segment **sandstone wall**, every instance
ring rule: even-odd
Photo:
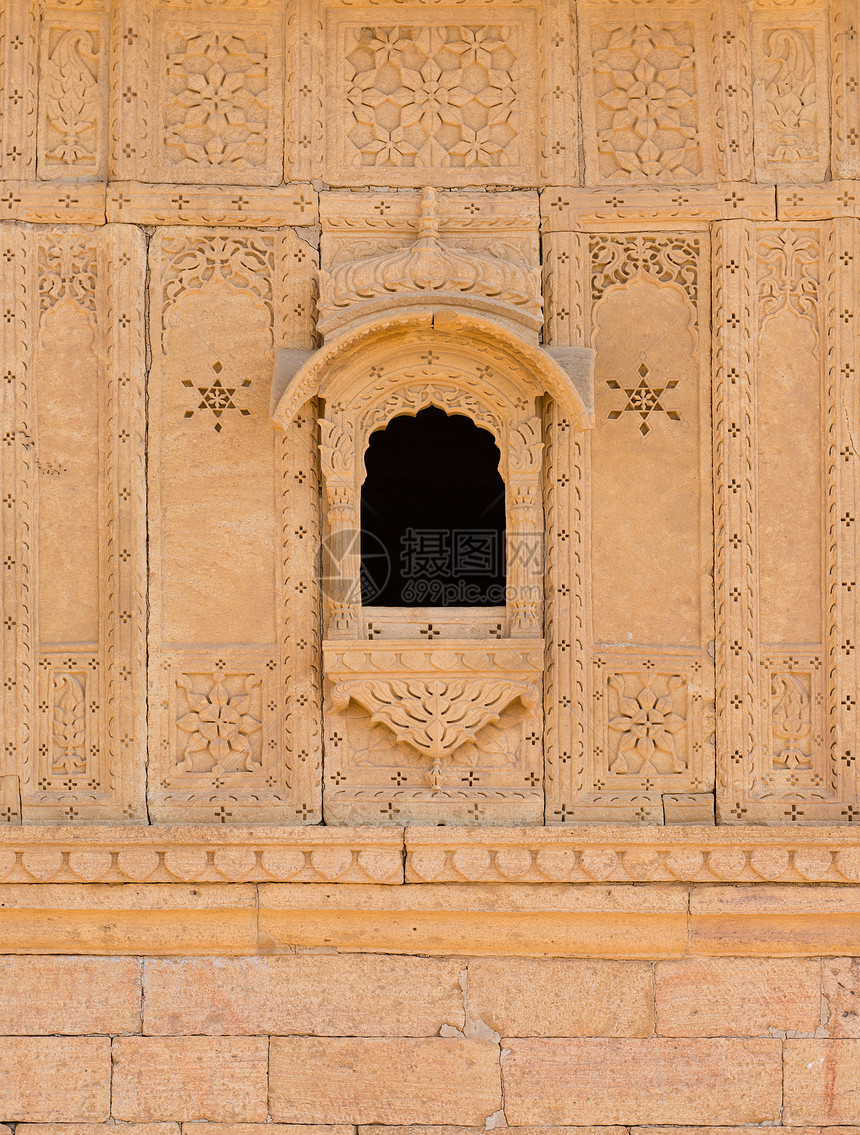
[[[768,1128],[832,1135],[860,1130],[860,846],[858,797],[858,306],[860,284],[860,21],[856,0],[457,0],[283,0],[0,0],[0,1135],[94,1135],[122,1126],[149,1135],[459,1135],[507,1126],[532,1135],[727,1135]],[[460,412],[504,374],[522,428],[509,479],[516,506],[543,525],[542,601],[518,655],[510,611],[466,622],[439,611],[353,627],[354,665],[401,679],[408,666],[384,639],[402,636],[412,664],[456,674],[445,639],[484,641],[484,668],[527,673],[525,702],[504,704],[499,726],[433,764],[353,699],[338,707],[321,645],[337,622],[316,558],[355,456],[341,427],[354,409],[310,394],[294,416],[276,415],[289,376],[272,379],[279,349],[289,368],[339,340],[337,331],[421,240],[454,266],[438,291],[494,269],[509,279],[501,323],[439,322],[430,295],[401,338],[370,335],[355,371],[377,386],[393,362]],[[583,345],[596,351],[592,402],[567,407],[537,380]],[[401,271],[391,296],[415,284]]]

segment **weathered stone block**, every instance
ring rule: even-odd
[[[502,1064],[506,1115],[511,1124],[535,1124],[696,1123],[762,1123],[777,1120],[781,1103],[781,1053],[779,1041],[726,1039],[677,1041],[657,1038],[648,1040],[606,1039],[503,1039],[503,1046],[511,1051]]]
[[[728,958],[724,959],[692,959],[675,962],[660,962],[655,966],[657,1033],[664,1036],[694,1036],[769,1035],[770,1029],[814,1032],[820,1017],[820,978],[818,962],[804,960]]]
[[[113,1114],[116,1119],[138,1122],[165,1120],[265,1121],[267,1114],[267,1040],[259,1037],[225,1038],[187,1036],[170,1038],[124,1037],[113,1041]]]
[[[111,1043],[107,1037],[52,1037],[0,1037],[0,1114],[10,1119],[37,1122],[105,1121],[110,1115]]]
[[[651,966],[647,963],[595,960],[486,958],[470,961],[468,972],[468,1007],[470,1017],[479,1018],[504,1036],[650,1036],[654,1031],[654,993]]]
[[[0,960],[0,1034],[42,1034],[125,1033],[139,1032],[141,1000],[138,961],[130,958],[38,957],[2,956]]]
[[[463,995],[459,985],[460,965],[451,961],[354,954],[350,955],[303,955],[275,958],[150,960],[144,965],[144,1032],[158,1034],[211,1033],[216,1035],[263,1034],[437,1036],[443,1023],[461,1028],[464,1020]]]
[[[860,1042],[853,1040],[810,1040],[785,1041],[784,1065],[785,1071],[785,1107],[783,1121],[789,1125],[860,1124]]]
[[[498,1047],[488,1041],[453,1038],[413,1039],[272,1037],[270,1057],[270,1112],[274,1120],[294,1123],[343,1122],[393,1125],[413,1123],[483,1125],[486,1118],[502,1108]]]
[[[840,1039],[860,1038],[860,959],[847,957],[822,959],[822,993],[828,1008],[826,1027],[831,1037]]]

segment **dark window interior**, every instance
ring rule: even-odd
[[[361,494],[362,604],[384,606],[503,606],[505,602],[505,487],[498,468],[500,455],[493,436],[465,416],[451,415],[431,406],[414,416],[398,416],[384,429],[372,434],[366,455],[366,475]]]

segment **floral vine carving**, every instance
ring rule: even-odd
[[[759,265],[758,296],[762,331],[771,317],[788,310],[810,321],[817,332],[817,314],[819,298],[819,244],[814,234],[785,228],[781,233],[769,233],[760,237],[757,248]]]
[[[773,673],[771,681],[772,705],[772,730],[775,741],[774,766],[778,768],[793,769],[812,768],[812,758],[809,746],[812,730],[810,694],[801,676],[787,672]]]
[[[675,283],[684,289],[693,304],[697,303],[700,244],[698,237],[690,235],[674,236],[644,236],[594,236],[590,239],[592,299],[596,301],[610,288],[626,284],[641,275],[648,275],[661,282]]]
[[[40,243],[38,253],[38,282],[40,314],[44,314],[63,300],[70,300],[94,314],[96,309],[96,291],[98,271],[98,251],[94,242],[85,238],[62,238]]]
[[[771,32],[765,43],[764,67],[768,78],[766,82],[764,114],[767,127],[767,153],[769,161],[786,162],[809,160],[817,157],[817,114],[816,81],[814,57],[809,41],[812,32],[793,29],[779,29]]]
[[[266,160],[267,93],[268,79],[265,40],[262,36],[240,35],[217,32],[178,34],[172,38],[168,59],[167,80],[172,96],[165,109],[165,150],[168,160],[231,170],[240,170],[262,166]]]
[[[272,238],[260,237],[242,238],[216,236],[185,239],[181,237],[164,239],[162,246],[164,264],[162,276],[164,295],[162,325],[166,327],[166,314],[185,292],[202,289],[212,282],[220,280],[239,290],[245,290],[257,297],[267,308],[271,320],[273,316],[272,280],[274,273],[274,252]]]
[[[78,773],[86,770],[85,741],[85,698],[83,685],[77,677],[68,673],[57,673],[53,679],[54,693],[52,731],[53,750],[52,771],[56,773]]]
[[[261,683],[254,675],[246,675],[241,682],[241,692],[231,693],[226,676],[216,671],[212,674],[206,692],[195,692],[193,679],[183,673],[176,680],[177,687],[183,690],[190,710],[176,720],[177,728],[189,734],[190,739],[178,759],[179,770],[183,772],[221,773],[240,770],[250,772],[259,771],[263,764],[253,740],[262,729],[262,722],[251,713],[253,693]]]
[[[516,164],[518,127],[517,90],[519,50],[515,26],[439,26],[364,27],[346,30],[347,108],[350,119],[346,134],[352,149],[353,166],[438,167],[493,167]]]
[[[689,25],[655,26],[641,23],[610,30],[605,47],[594,52],[598,151],[601,156],[601,173],[613,181],[632,181],[645,179],[696,180],[702,171],[699,136],[694,51]]]
[[[60,37],[44,64],[44,81],[45,113],[50,142],[45,156],[49,159],[67,166],[75,166],[92,161],[97,151],[98,91],[98,56],[92,33],[83,29],[68,30]]]

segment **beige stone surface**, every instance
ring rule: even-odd
[[[784,1121],[790,1125],[859,1124],[860,1120],[860,1065],[858,1061],[858,1045],[855,1040],[786,1040],[784,1061],[785,1071],[785,1102]]]
[[[143,970],[144,1010],[142,1031],[152,1034],[297,1034],[327,1036],[436,1036],[443,1025],[462,1028],[464,1022],[463,993],[459,983],[461,968],[457,962],[382,956],[306,955],[280,958],[147,960]]]
[[[388,1126],[407,1123],[446,1123],[479,1126],[501,1107],[501,1083],[498,1046],[485,1040],[451,1038],[415,1039],[274,1037],[271,1041],[269,1106],[273,1120],[289,1122],[324,1122],[380,1123]]]
[[[492,955],[644,957],[684,955],[687,945],[687,896],[685,890],[668,886],[590,888],[459,885],[414,885],[386,889],[387,897],[374,887],[297,887],[275,884],[260,887],[259,928],[261,946],[266,950],[325,945],[350,950]]]
[[[503,1046],[511,1051],[502,1064],[506,1116],[514,1125],[533,1123],[694,1123],[768,1123],[778,1119],[782,1095],[781,1044],[776,1040],[720,1040],[516,1039],[503,1039]]]
[[[860,895],[855,887],[739,887],[725,888],[693,888],[690,897],[690,948],[693,953],[726,956],[738,955],[807,956],[849,953],[855,948],[860,921]]]
[[[470,1018],[478,1018],[505,1037],[534,1036],[552,1037],[569,1036],[651,1036],[654,1031],[654,983],[650,964],[591,960],[538,960],[499,958],[483,958],[469,963],[467,1003]]]
[[[821,963],[821,973],[822,995],[826,1009],[825,1027],[831,1037],[841,1039],[860,1038],[860,965],[857,958],[824,958]]]
[[[210,1123],[190,1121],[182,1124],[183,1135],[353,1135],[354,1129],[353,1125],[337,1124],[277,1124],[267,1123],[263,1128],[259,1124],[247,1123]]]
[[[53,1034],[132,1033],[141,1031],[141,990],[139,964],[135,958],[21,957],[0,956],[0,1034]]]
[[[656,1033],[663,1036],[766,1036],[775,1031],[813,1033],[820,1023],[822,982],[820,962],[811,960],[726,958],[722,959],[688,959],[678,962],[658,962],[654,969],[656,992]]]
[[[131,1124],[118,1124],[113,1121],[108,1125],[89,1123],[52,1123],[25,1123],[16,1125],[16,1130],[20,1129],[26,1135],[107,1135],[113,1129],[119,1128],[129,1135],[179,1135],[180,1125],[175,1122],[166,1122]]]
[[[101,1122],[109,1118],[111,1105],[111,1040],[106,1037],[51,1037],[0,1037],[0,1114],[22,1121],[39,1122],[71,1122],[84,1121]]]
[[[257,945],[257,902],[254,887],[245,885],[211,884],[126,885],[84,884],[0,885],[0,933],[9,952],[102,954],[253,953]]]
[[[267,1039],[258,1037],[234,1037],[226,1038],[187,1036],[170,1038],[122,1037],[113,1041],[112,1116],[117,1119],[135,1122],[163,1120],[265,1121],[267,1114]]]

